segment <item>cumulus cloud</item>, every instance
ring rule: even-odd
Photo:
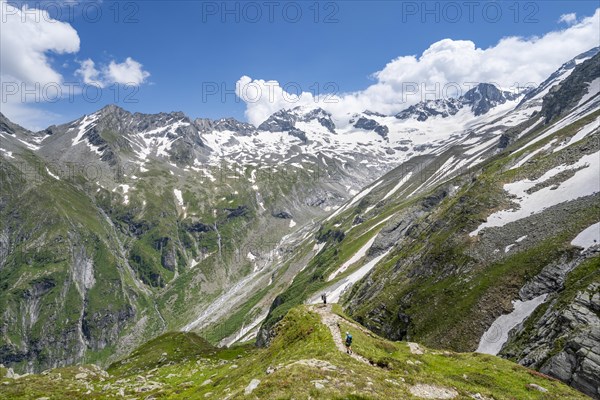
[[[576,13],[567,13],[569,14],[565,14],[561,15],[558,21],[560,23],[565,23],[569,25],[570,25],[576,22],[577,20],[577,18]]]
[[[38,82],[43,85],[49,83],[62,83],[62,75],[53,69],[48,60],[46,53],[53,52],[59,54],[79,52],[80,40],[76,30],[70,24],[52,19],[45,10],[31,9],[25,4],[22,9],[9,4],[4,0],[0,0],[0,10],[2,25],[2,35],[0,35],[0,44],[1,50],[0,65],[3,76],[27,83]]]
[[[53,19],[46,10],[30,7],[26,4],[19,7],[10,4],[5,0],[0,0],[0,21],[1,25],[0,44],[0,81],[2,85],[2,111],[7,117],[25,127],[34,130],[44,127],[44,123],[56,122],[58,115],[34,108],[31,104],[47,101],[55,101],[73,92],[72,86],[67,87],[59,68],[67,68],[69,64],[65,62],[59,67],[51,65],[51,56],[58,54],[76,54],[80,48],[80,39],[78,33],[69,23]],[[143,70],[141,64],[129,57],[121,64],[113,61],[99,70],[91,59],[84,60],[75,74],[80,77],[85,84],[103,87],[108,83],[118,83],[138,85],[144,83],[150,73]]]
[[[376,82],[362,91],[315,97],[310,93],[287,89],[287,85],[294,89],[295,85],[280,84],[274,81],[257,80],[244,76],[236,84],[238,95],[246,104],[246,116],[250,122],[256,125],[261,123],[272,113],[284,108],[292,108],[299,105],[317,105],[332,113],[339,121],[347,120],[347,115],[367,109],[385,113],[394,113],[425,99],[456,96],[463,93],[477,83],[484,82],[494,83],[506,89],[538,85],[566,61],[598,45],[597,34],[600,29],[600,8],[592,16],[582,19],[563,30],[554,31],[538,37],[507,37],[500,40],[496,45],[483,49],[470,40],[460,40],[444,39],[434,43],[419,56],[411,55],[399,57],[391,61],[381,70],[372,75]],[[260,91],[261,96],[248,96],[254,91]]]
[[[247,76],[243,76],[236,82],[236,95],[247,104],[246,116],[251,123],[257,125],[264,121],[271,114],[285,108],[292,108],[298,106],[305,106],[318,103],[319,99],[314,97],[312,93],[306,92],[294,93],[294,89],[298,86],[291,84],[282,86],[276,81],[254,80]]]
[[[75,75],[79,75],[82,79],[85,84],[100,87],[104,87],[104,83],[100,77],[100,72],[95,67],[94,61],[90,59],[86,59],[80,63],[80,68],[75,71]]]
[[[92,85],[102,88],[113,83],[136,86],[142,85],[151,74],[144,70],[142,64],[129,57],[122,63],[117,63],[113,60],[108,65],[98,70],[94,61],[90,59],[85,60],[80,62],[80,68],[75,71],[76,75],[80,76],[85,84]]]
[[[4,0],[0,0],[0,21],[1,25],[0,44],[0,80],[3,92],[2,105],[2,113],[12,120],[29,129],[38,130],[46,126],[49,121],[56,122],[56,114],[40,110],[25,103],[44,99],[40,94],[40,88],[45,86],[60,87],[63,83],[63,77],[51,64],[47,53],[62,54],[76,53],[80,47],[80,39],[76,30],[69,24],[51,18],[47,11],[29,7],[25,5],[21,7],[15,7]],[[21,91],[22,87],[27,87],[27,94]]]
[[[137,86],[145,82],[145,80],[151,75],[142,69],[142,64],[129,57],[122,63],[116,63],[111,61],[104,75],[112,82],[122,84],[128,84]]]

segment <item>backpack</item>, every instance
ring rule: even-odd
[[[352,335],[347,335],[346,338],[346,346],[350,346],[352,343]]]

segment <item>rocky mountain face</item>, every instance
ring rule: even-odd
[[[527,300],[542,295],[547,295],[545,303],[529,319],[512,330],[508,341],[501,351],[503,356],[562,380],[577,389],[592,396],[598,396],[598,387],[600,344],[600,285],[598,274],[600,248],[596,246],[569,260],[561,260],[547,266],[533,279],[520,290],[520,298]]]
[[[551,88],[548,94],[544,97],[541,112],[547,123],[560,116],[569,110],[577,106],[581,101],[589,92],[588,85],[597,85],[600,74],[600,63],[597,58],[593,58],[588,62],[584,62],[580,67],[576,67],[570,75],[559,84]]]
[[[392,340],[418,340],[432,346],[472,352],[498,318],[513,311],[511,300],[526,303],[545,295],[543,304],[520,325],[511,327],[498,351],[504,356],[544,371],[594,396],[595,356],[596,275],[578,274],[598,267],[594,244],[583,253],[570,241],[598,221],[598,191],[590,177],[597,169],[598,131],[597,57],[590,53],[556,72],[552,85],[534,94],[513,94],[482,83],[460,98],[421,103],[391,117],[369,110],[339,122],[319,107],[298,107],[277,112],[257,127],[232,119],[191,119],[181,113],[140,114],[109,106],[71,122],[35,133],[24,130],[0,115],[0,246],[0,362],[20,372],[85,362],[108,363],[147,340],[169,330],[196,331],[213,343],[228,344],[255,339],[264,346],[276,336],[275,324],[298,304],[316,302],[324,290],[362,325]]]
[[[249,308],[271,300],[288,278],[273,283],[274,276],[292,274],[294,269],[283,261],[286,247],[292,245],[295,235],[303,235],[312,228],[310,222],[295,229],[296,222],[321,218],[331,208],[347,198],[348,188],[341,183],[353,178],[336,163],[309,171],[302,166],[284,168],[276,161],[259,164],[225,164],[203,140],[199,126],[180,113],[145,115],[110,106],[81,119],[33,134],[2,118],[2,248],[0,262],[2,316],[0,322],[0,361],[20,371],[38,371],[48,367],[91,361],[102,362],[167,329],[202,326],[208,329],[220,319],[222,324],[203,333],[213,341],[235,334],[239,326],[252,321],[258,315],[242,313],[233,315],[227,311],[246,303]],[[235,295],[217,312],[201,313],[220,294]],[[249,127],[226,120],[210,122],[215,129],[247,129]],[[245,278],[246,285],[238,293],[229,289]]]
[[[423,101],[411,106],[395,115],[396,118],[401,120],[410,119],[415,119],[418,121],[425,121],[431,117],[441,116],[443,118],[456,115],[461,109],[466,108],[470,110],[476,117],[488,113],[492,108],[514,100],[522,96],[522,93],[502,90],[492,84],[486,83],[480,83],[466,92],[458,98],[446,98]]]
[[[571,74],[572,70],[579,64],[594,56],[600,51],[600,47],[596,47],[586,52],[583,53],[565,63],[556,71],[552,74],[543,82],[539,86],[528,91],[522,99],[520,104],[528,103],[535,98],[541,99],[548,91],[552,87],[557,85]]]

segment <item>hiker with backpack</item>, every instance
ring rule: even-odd
[[[326,293],[323,293],[321,296],[321,298],[323,302],[324,305],[328,304],[327,303],[327,297]]]
[[[351,348],[352,342],[352,335],[348,332],[346,332],[345,345],[346,345],[347,353],[348,354],[352,354],[352,346]]]

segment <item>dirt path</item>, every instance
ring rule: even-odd
[[[346,349],[343,342],[339,324],[344,323],[350,325],[353,329],[358,330],[372,337],[372,333],[365,328],[357,324],[347,320],[339,316],[331,311],[331,305],[324,305],[320,304],[308,306],[310,310],[320,315],[323,324],[327,326],[330,331],[337,349],[341,352],[346,353]],[[454,389],[435,385],[418,383],[418,384],[408,386],[409,391],[413,396],[426,399],[452,399],[458,396],[458,392]],[[425,351],[416,343],[407,343],[410,349],[412,354],[419,355],[424,354]],[[372,365],[369,360],[355,353],[349,355],[355,359],[368,365]]]
[[[337,349],[341,352],[346,353],[346,348],[344,342],[343,344],[342,335],[339,326],[341,322],[348,324],[359,330],[364,331],[364,329],[350,322],[331,312],[331,305],[315,305],[310,307],[311,310],[319,314],[323,323],[328,327],[330,331]],[[350,356],[355,359],[366,364],[372,365],[367,359],[353,352]]]

